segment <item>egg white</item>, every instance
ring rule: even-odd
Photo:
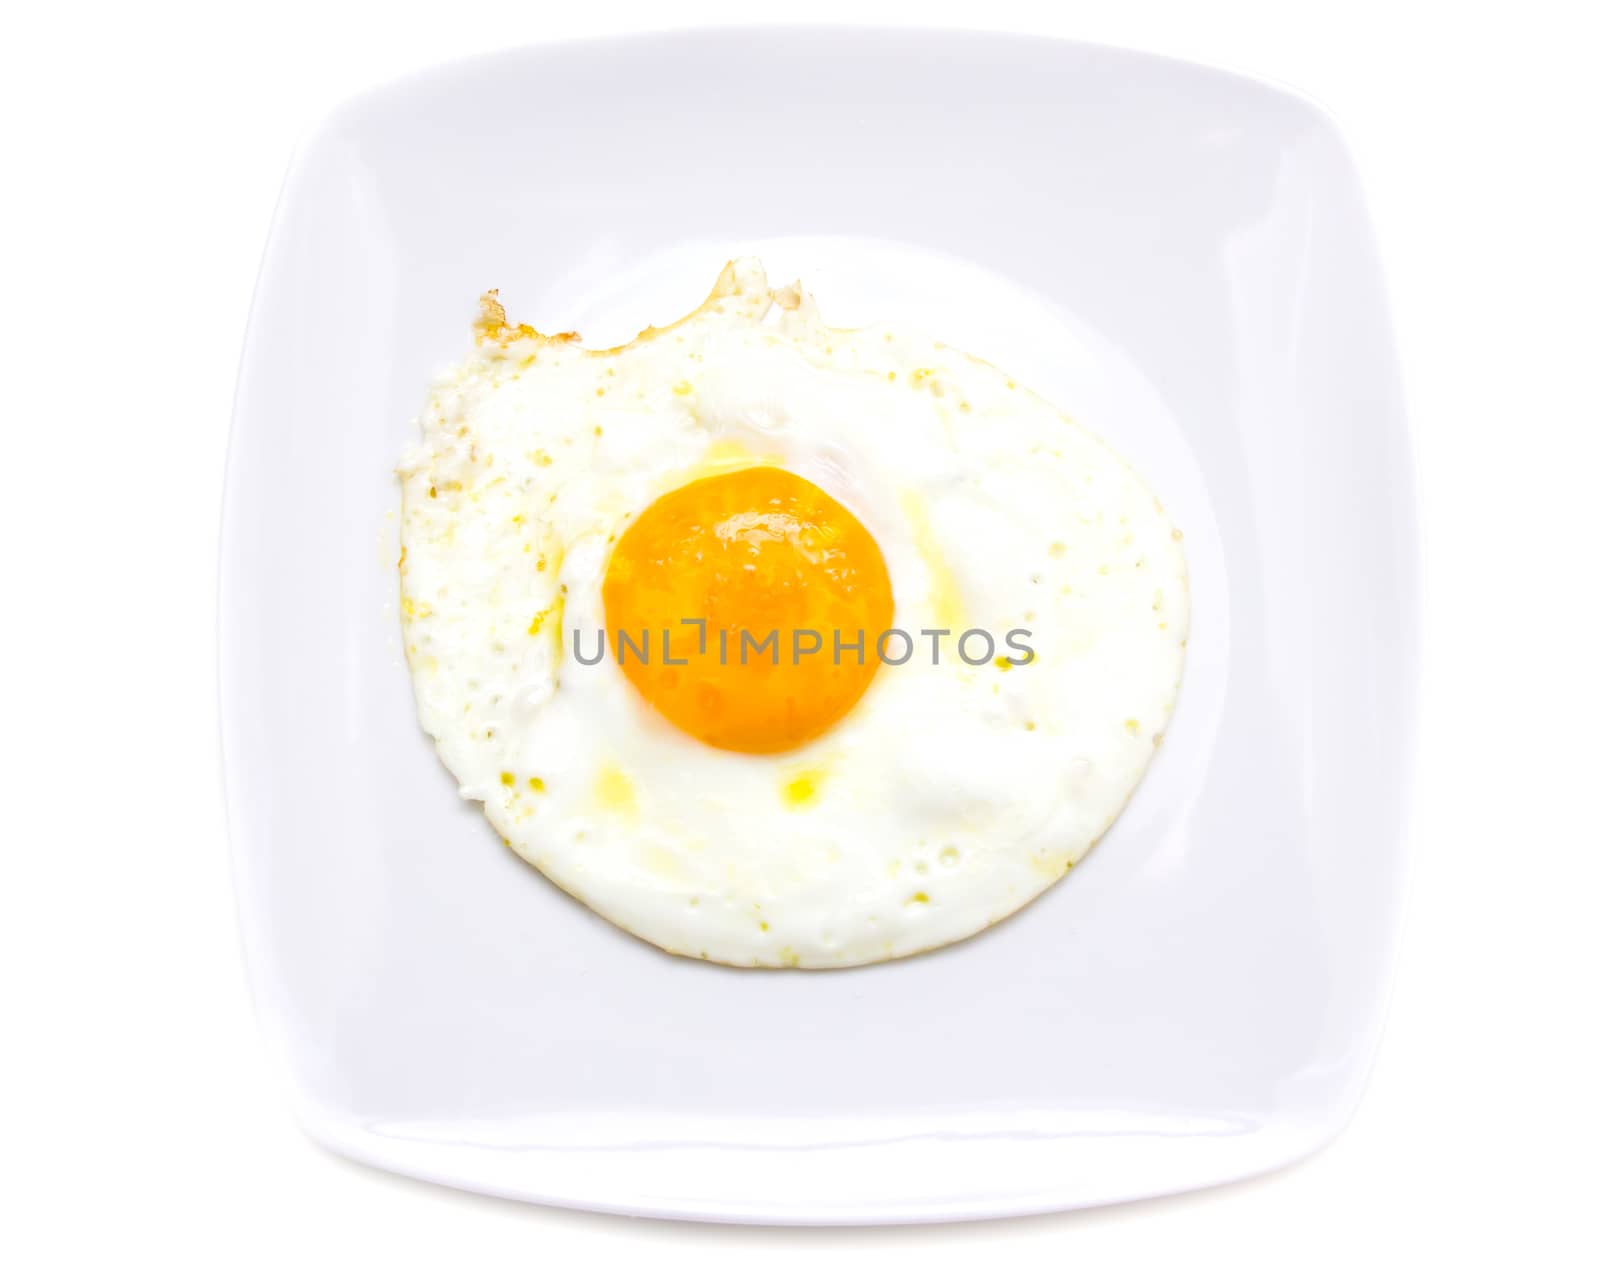
[[[402,461],[402,625],[421,723],[461,787],[521,857],[614,923],[672,952],[734,965],[836,968],[912,954],[968,936],[1018,909],[1070,869],[1114,820],[1146,768],[1172,713],[1183,665],[1188,603],[1181,535],[1137,476],[1099,440],[988,364],[896,326],[830,330],[798,286],[772,292],[758,262],[730,263],[703,307],[676,324],[608,352],[512,325],[488,295],[472,355],[437,381],[421,423],[423,440]],[[789,754],[756,756],[709,749],[656,715],[610,660],[586,667],[571,657],[574,630],[592,655],[608,549],[633,518],[660,495],[700,475],[759,463],[781,466],[820,485],[856,514],[880,545],[894,589],[897,627],[919,636],[910,663],[881,667],[861,703],[825,736]],[[1033,664],[967,666],[952,654],[957,634],[972,627],[1003,640],[1010,629],[1029,629]],[[923,629],[949,628],[936,665]]]

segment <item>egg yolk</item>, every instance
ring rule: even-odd
[[[879,667],[878,638],[893,625],[893,596],[883,557],[874,539],[854,516],[821,488],[780,468],[757,467],[705,477],[659,497],[627,528],[614,547],[602,586],[607,638],[614,661],[647,702],[681,730],[718,749],[774,754],[807,743],[831,727],[858,702]]]

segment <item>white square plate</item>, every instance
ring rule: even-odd
[[[1410,464],[1379,274],[1353,168],[1329,121],[1301,99],[1244,78],[1133,53],[1018,37],[815,29],[707,32],[533,49],[455,66],[358,98],[325,124],[295,160],[264,262],[242,371],[227,486],[220,624],[225,751],[239,902],[260,1016],[308,1130],[337,1152],[436,1181],[546,1202],[673,1216],[781,1222],[869,1222],[999,1215],[1093,1204],[1216,1183],[1285,1164],[1328,1141],[1352,1110],[1374,1052],[1394,937],[1412,740],[1417,564]],[[900,319],[993,360],[1105,435],[1150,481],[1187,532],[1195,599],[1189,670],[1168,741],[1124,816],[1080,870],[1030,908],[968,943],[897,964],[829,973],[743,972],[674,959],[613,929],[509,855],[475,808],[461,802],[416,723],[394,615],[394,467],[432,373],[465,352],[477,295],[495,285],[518,318],[610,342],[693,307],[726,258],[758,252],[778,281],[802,275],[833,325]]]

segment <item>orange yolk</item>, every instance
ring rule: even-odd
[[[647,702],[681,730],[718,749],[774,754],[804,744],[826,731],[857,703],[879,667],[878,637],[893,625],[893,596],[879,546],[856,518],[821,488],[780,468],[758,467],[706,477],[668,493],[646,508],[616,542],[603,585],[607,638],[615,662]]]

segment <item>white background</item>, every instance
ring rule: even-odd
[[[0,864],[1,1277],[118,1279],[140,1262],[171,1279],[355,1279],[800,1278],[1390,1279],[1471,1267],[1545,1279],[1595,1278],[1600,1101],[1600,718],[1600,568],[1600,80],[1581,5],[1075,1],[1040,10],[1010,3],[600,4],[278,2],[253,5],[32,6],[0,28],[0,370],[0,725],[7,746]],[[232,384],[258,258],[292,144],[328,107],[357,89],[440,59],[537,39],[762,16],[1042,30],[1204,60],[1283,81],[1322,100],[1342,124],[1364,175],[1388,270],[1422,478],[1429,580],[1418,840],[1389,1030],[1364,1106],[1343,1138],[1294,1170],[1229,1188],[1121,1208],[976,1226],[838,1232],[708,1228],[550,1211],[438,1190],[331,1159],[299,1136],[265,1068],[245,993],[228,880],[216,749],[213,634],[215,537]]]

